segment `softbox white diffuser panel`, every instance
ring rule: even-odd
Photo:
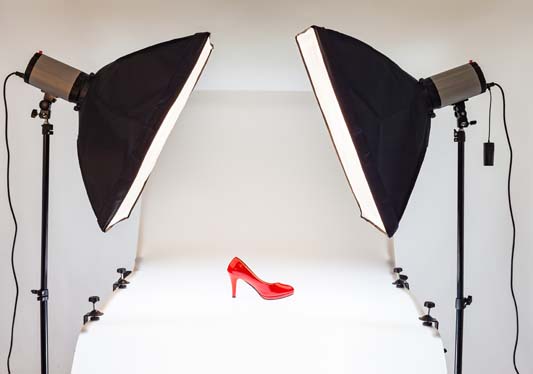
[[[199,57],[194,67],[177,97],[161,124],[159,130],[155,136],[145,156],[137,175],[128,192],[108,226],[109,228],[128,217],[141,193],[144,186],[151,173],[164,146],[167,139],[170,134],[198,80],[207,62],[209,56],[213,48],[209,38],[208,38],[203,47]]]
[[[348,181],[357,199],[361,212],[361,216],[378,227],[382,231],[386,231],[375,203],[358,155],[336,96],[322,55],[314,28],[310,28],[297,36],[297,41],[316,96],[325,119],[339,158],[342,164]]]
[[[72,374],[128,372],[132,374],[219,373],[243,374],[254,373],[300,373],[445,374],[446,370],[442,342],[436,330],[422,326],[418,318],[423,312],[408,291],[393,287],[393,242],[359,218],[359,212],[338,160],[312,93],[198,92],[193,95],[168,141],[143,195],[138,269],[128,278],[131,284],[99,308],[105,313],[100,321],[88,324],[79,337]],[[287,283],[295,287],[295,295],[281,300],[265,301],[248,285],[238,282],[236,299],[231,299],[231,284],[225,268],[234,256],[239,256],[261,277],[267,281]]]

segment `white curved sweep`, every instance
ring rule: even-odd
[[[359,217],[357,207],[336,156],[312,93],[240,92],[200,92],[194,94],[170,138],[143,196],[138,270],[131,275],[128,289],[118,291],[102,310],[106,313],[99,322],[89,324],[79,338],[72,373],[174,373],[354,373],[445,374],[446,370],[442,342],[436,331],[421,325],[419,306],[408,293],[392,286],[393,253],[386,237]],[[237,285],[237,298],[233,299],[226,267],[233,256],[239,256],[260,276],[268,281],[279,281],[295,286],[295,295],[272,302],[261,299],[253,289],[241,282]]]

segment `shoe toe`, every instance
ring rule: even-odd
[[[294,292],[294,288],[292,286],[280,283],[275,283],[275,287],[276,291],[277,292],[281,294],[288,295],[292,294]]]

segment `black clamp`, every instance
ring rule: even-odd
[[[52,104],[56,102],[56,98],[49,94],[45,93],[43,100],[40,101],[39,106],[39,110],[33,109],[31,113],[31,117],[34,118],[38,117],[45,120],[42,126],[42,135],[53,135],[53,125],[48,122],[51,117],[51,110]]]
[[[455,304],[456,311],[457,310],[462,310],[466,309],[467,306],[471,305],[473,299],[470,295],[465,298],[457,298]]]
[[[53,125],[47,122],[46,122],[42,124],[42,134],[45,135],[53,135]]]
[[[42,119],[46,120],[50,119],[51,115],[51,108],[52,104],[56,102],[56,98],[51,95],[45,93],[44,98],[39,103],[39,110],[35,109],[32,110],[31,114],[31,118],[36,118],[37,116]]]
[[[114,292],[117,288],[120,289],[126,289],[128,284],[130,284],[130,282],[126,280],[126,276],[127,277],[133,272],[131,271],[130,271],[125,268],[118,268],[116,272],[120,274],[120,278],[113,284],[113,290]]]
[[[37,290],[31,290],[31,293],[37,295],[37,300],[40,301],[47,301],[49,297],[49,290],[47,289],[41,289]]]
[[[461,129],[468,127],[469,125],[473,125],[477,124],[477,121],[469,121],[467,117],[467,113],[466,108],[465,101],[460,102],[453,105],[454,113],[455,116],[457,120],[457,126],[460,130]]]
[[[85,325],[87,322],[92,321],[96,321],[100,320],[100,317],[104,315],[104,313],[100,311],[96,310],[95,306],[96,302],[100,301],[100,298],[97,296],[92,296],[87,300],[93,304],[93,307],[91,311],[87,313],[83,316],[83,324]]]
[[[454,129],[454,142],[464,143],[466,139],[466,135],[464,131],[465,130],[459,129],[461,130]]]
[[[438,331],[439,327],[439,321],[435,318],[430,315],[431,309],[435,307],[435,303],[430,301],[426,301],[424,304],[425,307],[428,308],[427,314],[419,318],[422,322],[423,326],[431,327],[435,327]]]
[[[398,279],[392,283],[392,284],[396,286],[396,288],[404,288],[410,290],[408,281],[407,283],[408,277],[408,276],[400,273],[404,270],[400,267],[395,267],[393,270],[394,273],[398,274]]]

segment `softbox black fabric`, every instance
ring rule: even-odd
[[[337,100],[359,158],[362,168],[387,235],[391,237],[395,232],[405,209],[426,152],[430,129],[430,112],[426,92],[420,83],[388,58],[368,45],[354,38],[329,29],[313,26],[321,53]],[[358,190],[353,192],[358,199]]]
[[[106,231],[126,196],[139,171],[147,153],[162,123],[171,107],[176,101],[199,59],[209,39],[209,33],[199,33],[194,35],[158,44],[127,55],[105,66],[90,78],[88,91],[80,106],[79,117],[78,155],[82,175],[89,199],[101,229]],[[129,208],[128,215],[133,208],[134,202]]]

